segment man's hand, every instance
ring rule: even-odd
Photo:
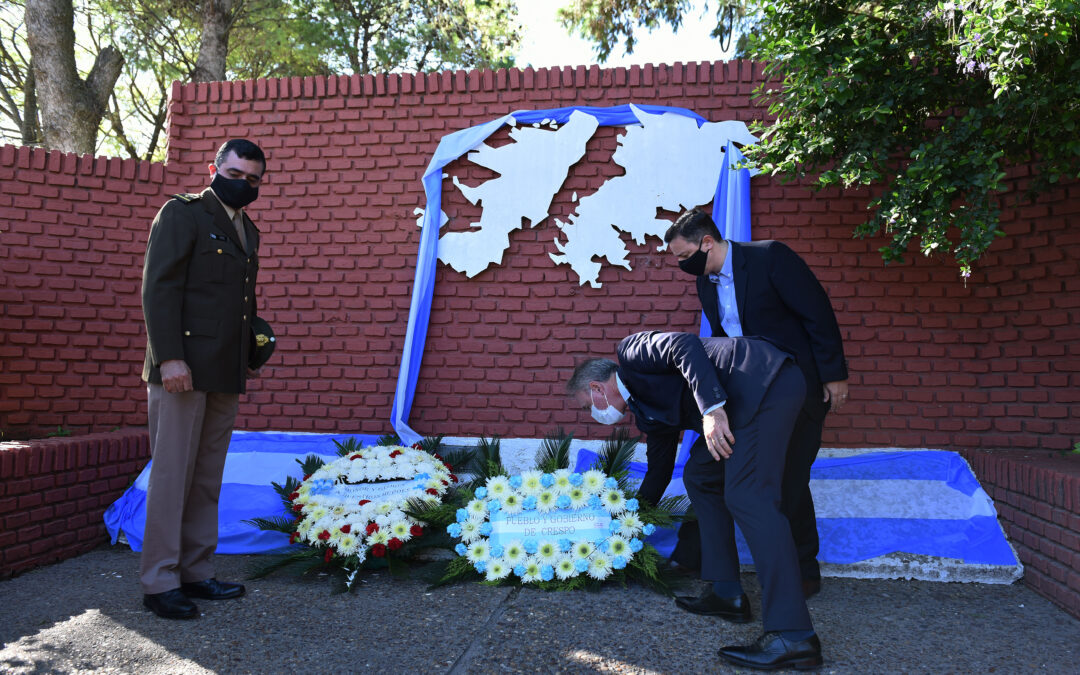
[[[714,410],[703,417],[703,430],[708,450],[716,461],[730,457],[733,451],[734,437],[731,432],[726,413],[722,407]]]
[[[179,393],[193,390],[191,371],[185,361],[181,360],[169,360],[162,362],[160,369],[163,388],[170,393]]]
[[[837,412],[841,406],[845,404],[848,398],[848,383],[846,379],[842,381],[837,381],[824,383],[823,388],[823,401],[830,403],[830,412]]]

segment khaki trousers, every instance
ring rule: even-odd
[[[148,415],[152,461],[146,500],[146,521],[141,559],[140,580],[144,594],[155,594],[178,588],[182,583],[200,581],[214,577],[212,557],[218,541],[218,503],[225,460],[238,408],[239,395],[196,391],[169,394],[161,385],[148,384]]]

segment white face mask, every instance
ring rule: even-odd
[[[605,409],[599,409],[592,403],[591,412],[591,416],[599,423],[607,425],[613,425],[622,420],[625,414],[619,411],[609,404]],[[607,400],[605,393],[605,403]]]

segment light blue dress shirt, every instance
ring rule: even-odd
[[[721,325],[728,337],[739,337],[743,336],[737,304],[734,284],[731,246],[728,242],[725,259],[720,272],[709,276],[710,281],[717,284],[718,302],[718,307],[721,320]]]

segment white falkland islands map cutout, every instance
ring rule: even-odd
[[[745,145],[758,142],[743,122],[730,121],[698,123],[695,119],[674,113],[651,114],[631,105],[641,124],[628,126],[612,158],[626,173],[608,180],[594,192],[583,197],[568,222],[555,221],[565,237],[565,243],[555,240],[557,251],[549,254],[555,264],[568,264],[583,284],[599,287],[600,258],[629,270],[630,266],[620,232],[627,233],[641,246],[650,235],[661,239],[670,222],[656,217],[657,208],[677,212],[712,201],[724,162],[724,149],[729,141]],[[512,128],[510,135],[513,142],[497,148],[482,144],[467,156],[473,162],[497,172],[499,176],[474,187],[463,185],[455,176],[452,181],[472,204],[482,205],[481,219],[470,231],[446,232],[438,241],[438,259],[472,278],[493,264],[500,264],[509,243],[509,233],[521,227],[522,218],[527,218],[533,227],[547,218],[551,202],[564,183],[571,167],[584,156],[587,142],[599,126],[597,119],[577,110],[560,129],[554,123]],[[443,212],[440,227],[449,221]]]

